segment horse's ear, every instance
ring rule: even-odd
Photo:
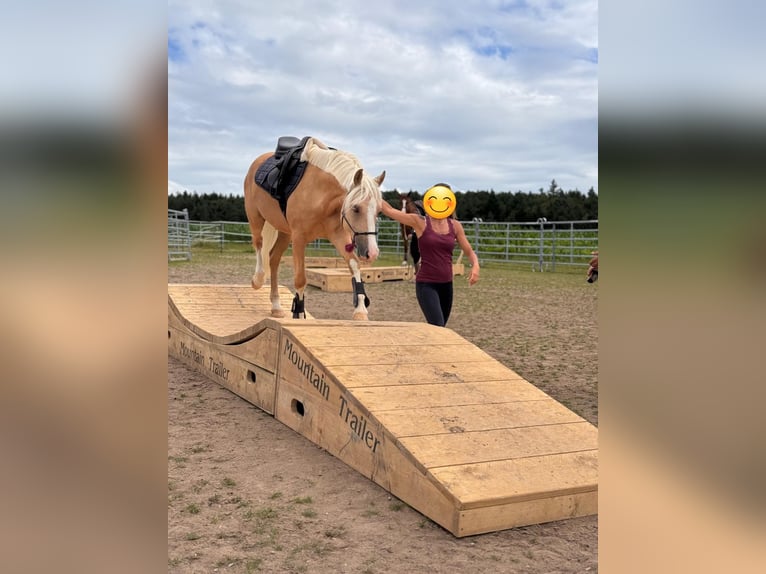
[[[353,179],[353,183],[354,187],[356,187],[360,185],[363,177],[363,171],[360,167],[356,172]]]
[[[375,180],[378,185],[382,184],[386,174],[385,170],[377,177],[373,179]]]

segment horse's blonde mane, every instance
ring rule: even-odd
[[[364,168],[355,155],[345,151],[329,149],[325,144],[315,138],[310,138],[305,145],[302,155],[301,160],[306,161],[327,172],[332,174],[346,191],[346,197],[344,201],[344,209],[353,203],[363,202],[372,199],[378,202],[383,198],[379,188],[374,180],[365,170],[363,174],[362,185],[352,190],[354,177],[357,171]]]

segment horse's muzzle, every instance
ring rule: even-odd
[[[374,238],[370,241],[369,236],[360,236],[356,238],[356,251],[359,258],[367,262],[372,262],[376,260],[379,255],[379,250],[376,242]]]

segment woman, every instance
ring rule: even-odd
[[[405,213],[393,207],[385,201],[381,201],[381,212],[388,217],[413,228],[417,238],[420,252],[420,268],[416,276],[416,297],[427,322],[434,325],[445,326],[449,318],[453,300],[453,278],[452,255],[456,241],[471,263],[469,285],[474,285],[479,279],[479,262],[466,237],[461,223],[450,216],[454,213],[455,199],[451,189],[447,184],[438,184],[427,191],[423,201],[426,215]]]

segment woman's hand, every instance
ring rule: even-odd
[[[471,269],[468,280],[469,282],[469,286],[471,286],[477,283],[479,279],[479,269],[478,265],[473,265]]]

